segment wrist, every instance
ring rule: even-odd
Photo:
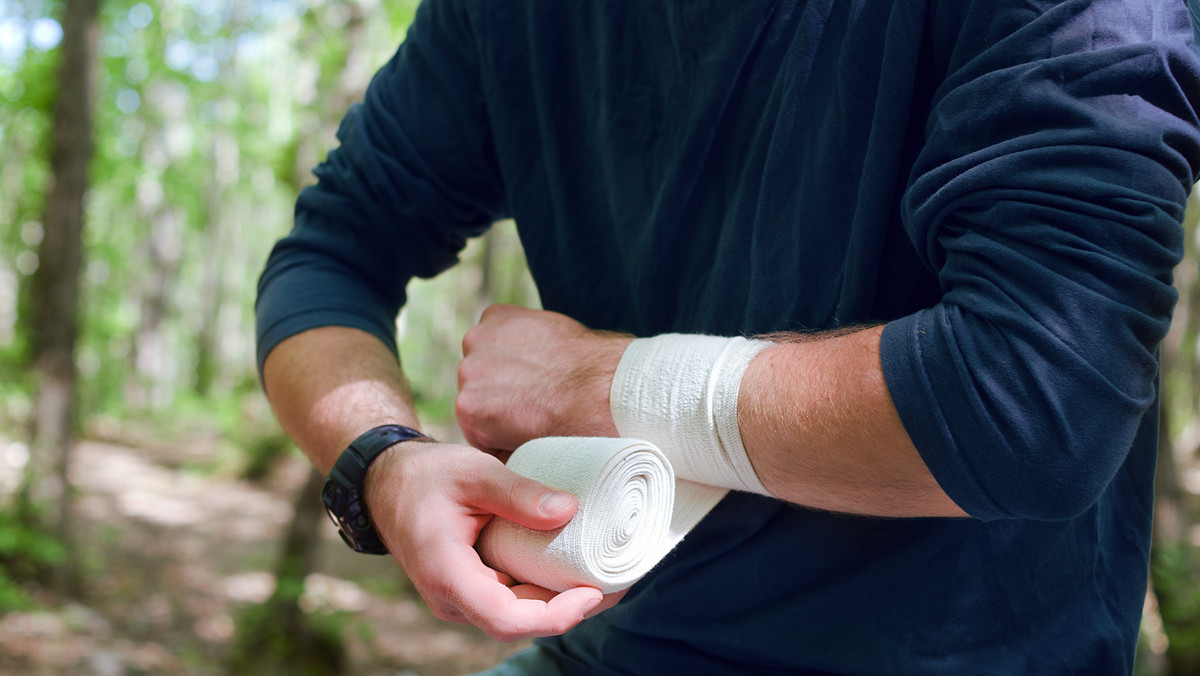
[[[578,360],[581,365],[572,380],[584,386],[585,396],[579,400],[583,408],[572,412],[570,417],[574,421],[585,420],[599,412],[600,417],[596,419],[595,427],[585,429],[569,428],[559,431],[571,436],[590,436],[613,437],[619,435],[613,415],[612,399],[614,378],[625,353],[635,338],[626,334],[596,332],[603,336],[585,358]]]
[[[375,528],[366,497],[368,481],[372,468],[381,457],[403,442],[430,439],[421,432],[401,425],[389,424],[375,427],[365,432],[348,445],[338,457],[329,473],[322,491],[322,500],[329,515],[337,527],[342,538],[353,549],[363,553],[384,554],[388,551]]]
[[[756,473],[742,440],[738,425],[737,408],[740,384],[750,362],[772,343],[764,341],[699,335],[666,334],[632,341],[625,351],[613,377],[610,398],[610,406],[616,428],[621,436],[651,441],[663,449],[680,477],[708,485],[769,495]]]
[[[387,486],[388,479],[394,476],[397,470],[397,463],[402,463],[405,456],[420,449],[416,447],[437,443],[436,439],[426,436],[401,441],[384,450],[367,469],[363,484],[363,497],[371,514],[377,514],[379,510],[387,508],[389,490]]]

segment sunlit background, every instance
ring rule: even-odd
[[[316,506],[307,466],[278,430],[258,389],[253,356],[254,285],[271,244],[290,228],[294,199],[330,146],[342,115],[400,43],[417,2],[270,1],[210,2],[102,2],[98,22],[92,157],[86,201],[77,362],[78,438],[70,457],[72,544],[64,548],[53,528],[26,517],[14,504],[30,454],[38,382],[32,369],[30,315],[40,301],[31,290],[43,244],[55,99],[59,92],[64,2],[0,2],[0,497],[0,673],[227,673],[305,673],[296,667],[266,666],[244,655],[297,660],[315,672],[449,674],[489,664],[511,648],[432,618],[395,567],[385,560],[350,555],[321,515],[292,505]],[[399,330],[425,423],[444,437],[455,437],[451,411],[459,340],[482,306],[495,301],[537,304],[511,223],[503,224],[463,253],[464,265],[436,281],[416,283]],[[285,570],[286,533],[317,535],[300,539],[301,568]],[[82,590],[59,592],[56,572],[69,566],[81,571]],[[295,634],[276,643],[264,625]]]
[[[104,1],[100,5],[92,128],[94,148],[85,203],[84,255],[80,278],[76,443],[69,454],[70,518],[63,530],[18,506],[26,469],[39,452],[31,441],[39,396],[29,318],[43,302],[30,288],[42,262],[51,171],[54,105],[59,90],[65,2],[0,0],[0,673],[67,674],[335,673],[448,675],[489,664],[507,651],[478,632],[434,621],[397,569],[386,560],[350,555],[318,512],[310,469],[279,432],[259,391],[253,361],[253,298],[257,276],[272,242],[290,229],[293,200],[334,140],[338,121],[401,41],[417,0]],[[1161,452],[1153,585],[1147,596],[1139,674],[1200,674],[1200,501],[1197,329],[1200,323],[1195,209],[1190,210],[1188,258],[1178,271],[1181,306],[1164,350],[1164,441]],[[457,435],[450,414],[459,341],[481,308],[492,301],[537,305],[512,225],[505,222],[463,252],[463,264],[436,281],[415,283],[399,327],[405,359],[425,422],[445,438]],[[62,585],[63,570],[76,571],[78,585]]]

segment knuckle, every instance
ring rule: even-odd
[[[494,324],[503,320],[503,306],[497,304],[493,304],[486,307],[480,314],[478,322],[473,328],[477,330],[486,330]]]
[[[478,447],[478,443],[484,441],[482,431],[483,427],[481,418],[478,414],[477,409],[470,396],[460,393],[455,399],[454,406],[455,416],[464,437],[470,445]]]
[[[486,410],[475,393],[470,390],[464,390],[455,397],[454,410],[460,424],[479,429],[487,424]]]
[[[454,412],[460,423],[473,418],[473,414],[475,407],[472,395],[468,390],[460,390],[457,394],[454,400]]]
[[[460,393],[461,392],[470,379],[470,370],[468,364],[468,360],[464,358],[459,363],[456,370],[457,383],[457,387]]]
[[[464,440],[467,445],[475,449],[483,451],[487,451],[491,449],[488,438],[480,432],[473,428],[468,429],[463,429]]]
[[[517,308],[513,306],[501,303],[494,303],[485,308],[481,314],[481,321],[482,323],[485,319],[501,317],[510,313]]]
[[[464,356],[468,355],[474,349],[476,327],[472,327],[465,332],[461,344],[461,351]]]
[[[486,365],[479,363],[473,358],[467,357],[459,362],[456,371],[459,392],[473,392],[484,394],[484,383],[487,370]],[[487,400],[482,397],[478,401]]]

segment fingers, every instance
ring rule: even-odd
[[[488,573],[472,574],[473,562],[465,556],[456,560],[466,562],[462,570],[450,570],[451,575],[461,575],[464,582],[458,610],[473,624],[479,627],[497,640],[508,641],[564,633],[582,620],[584,616],[602,601],[601,593],[594,588],[581,587],[558,593],[532,585],[504,586]]]
[[[430,551],[425,563],[435,564],[440,586],[432,596],[440,599],[438,616],[453,621],[465,621],[479,627],[498,641],[509,641],[564,633],[601,605],[604,599],[597,589],[582,587],[558,593],[535,585],[519,584],[508,574],[486,567],[472,547],[448,544],[443,552]],[[572,517],[578,504],[574,496],[553,490],[498,465],[498,470],[476,484],[480,491],[471,501],[477,508],[534,528],[551,528],[560,526]]]
[[[381,456],[372,471],[383,473],[368,495],[376,525],[387,544],[435,616],[446,621],[475,624],[500,641],[562,633],[579,622],[600,600],[599,590],[583,588],[558,594],[542,588],[518,583],[511,576],[483,565],[473,547],[480,531],[496,514],[532,528],[556,528],[570,520],[578,505],[574,497],[513,473],[494,457],[468,447],[442,444],[425,444],[399,447],[396,452]]]
[[[576,498],[568,493],[555,490],[540,483],[517,474],[498,462],[490,462],[480,468],[480,476],[468,483],[469,493],[463,496],[466,501],[486,513],[493,514],[533,529],[547,530],[563,526],[573,517],[578,505]]]
[[[604,595],[600,603],[585,614],[584,619],[588,619],[616,605],[625,596],[629,589],[626,589]]]
[[[599,591],[586,586],[559,593],[533,585],[520,584],[509,587],[504,583],[506,576],[486,567],[471,548],[451,546],[427,553],[427,563],[437,562],[437,577],[424,588],[418,587],[434,614],[440,619],[476,625],[498,641],[511,641],[535,637],[561,634],[577,624],[603,600]]]
[[[473,446],[490,451],[511,451],[529,439],[550,435],[555,430],[560,412],[557,404],[563,368],[558,364],[562,325],[575,323],[562,315],[512,306],[492,305],[485,310],[478,324],[467,331],[462,340],[463,357],[456,371],[458,391],[454,404],[456,417],[466,440]]]

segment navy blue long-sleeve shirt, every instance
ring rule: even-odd
[[[1200,64],[1183,0],[741,0],[732,3],[600,0],[425,0],[403,45],[341,125],[339,146],[316,171],[319,182],[299,197],[294,231],[275,247],[259,286],[259,362],[282,338],[319,325],[363,327],[394,347],[394,320],[411,276],[432,276],[453,264],[464,243],[501,217],[514,217],[544,306],[590,325],[647,336],[670,331],[733,335],[887,322],[881,346],[885,378],[906,429],[939,484],[973,519],[878,519],[819,512],[752,495],[732,494],[615,608],[542,645],[580,673],[725,673],[957,674],[1130,673],[1146,579],[1157,419],[1156,354],[1175,301],[1170,272],[1181,256],[1184,203],[1200,164]]]

